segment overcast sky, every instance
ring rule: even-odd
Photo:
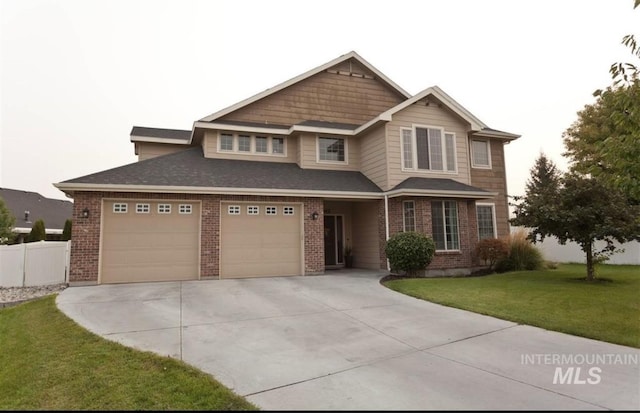
[[[219,1],[177,1],[0,0],[0,187],[36,191],[47,197],[66,198],[51,184],[137,161],[128,136],[132,126],[190,129],[194,121],[305,72],[353,50],[412,95],[436,84],[490,127],[523,135],[506,147],[509,194],[522,194],[533,162],[542,150],[564,170],[562,135],[585,104],[593,102],[592,91],[610,85],[610,63],[630,60],[630,54],[619,42],[626,33],[640,34],[640,10],[633,10],[633,0],[525,0],[313,1]]]

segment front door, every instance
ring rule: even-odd
[[[325,257],[325,266],[329,267],[334,266],[341,265],[344,263],[343,252],[344,247],[343,242],[343,216],[339,215],[324,215],[324,235]]]

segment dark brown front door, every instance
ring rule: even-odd
[[[344,263],[343,254],[343,217],[339,215],[324,215],[324,236],[325,258],[325,266],[336,266]]]

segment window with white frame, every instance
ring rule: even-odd
[[[277,215],[277,207],[273,206],[267,206],[265,209],[266,216],[267,215]]]
[[[179,204],[179,214],[192,214],[192,204]]]
[[[471,151],[472,167],[477,168],[482,168],[489,169],[491,168],[490,145],[489,141],[479,140],[471,140]]]
[[[268,138],[264,136],[256,136],[255,139],[255,152],[258,153],[268,153]]]
[[[145,204],[140,203],[136,204],[136,213],[142,214],[146,214],[150,213],[150,204]]]
[[[113,212],[116,213],[127,213],[127,209],[128,205],[127,203],[114,203],[113,206]]]
[[[345,138],[323,137],[318,137],[318,161],[345,162]]]
[[[478,228],[478,239],[480,240],[488,238],[496,238],[495,217],[495,206],[492,204],[477,204],[476,207],[477,222]]]
[[[247,214],[250,215],[259,215],[259,206],[247,206]]]
[[[220,150],[223,151],[233,151],[234,149],[234,136],[230,134],[221,134],[220,139]]]
[[[158,206],[157,210],[159,214],[170,214],[171,212],[171,204],[158,204]]]
[[[284,206],[283,209],[283,215],[294,215],[294,207],[292,206]]]
[[[240,206],[238,205],[229,205],[228,208],[228,214],[231,215],[240,215]]]
[[[272,147],[272,154],[284,154],[284,138],[277,138],[275,137],[271,139]]]
[[[432,235],[436,246],[436,250],[459,250],[459,239],[458,224],[457,203],[454,201],[433,201],[431,204],[432,226]]]
[[[455,134],[436,127],[416,127],[412,129],[404,128],[401,129],[401,145],[402,167],[406,170],[420,170],[431,171],[456,172],[456,149]]]
[[[416,230],[415,219],[415,206],[414,201],[403,201],[403,229],[405,232],[414,231]]]
[[[238,151],[241,152],[251,152],[251,137],[247,135],[239,135],[238,140]]]

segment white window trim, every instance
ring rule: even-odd
[[[400,127],[400,141],[401,163],[401,170],[405,172],[432,174],[436,173],[439,174],[458,175],[458,169],[457,136],[455,132],[445,130],[443,127],[419,124],[412,124],[411,128],[405,127]],[[417,137],[416,128],[433,129],[437,129],[441,131],[441,139],[443,151],[443,165],[444,167],[447,161],[446,152],[446,134],[453,135],[454,163],[454,171],[449,171],[446,167],[442,170],[428,169],[419,169],[417,159],[418,155],[417,148]],[[413,168],[406,168],[404,161],[404,151],[402,137],[402,131],[403,129],[411,131],[412,159]]]
[[[278,215],[278,210],[277,206],[271,205],[267,206],[265,206],[265,215],[270,216],[274,216]],[[272,207],[275,211],[275,213],[270,213],[269,211]]]
[[[462,241],[460,235],[460,229],[459,210],[457,201],[443,200],[435,200],[434,202],[439,202],[443,204],[443,214],[442,218],[443,218],[444,229],[446,230],[446,209],[444,206],[444,202],[454,202],[456,206],[456,225],[458,236],[458,244],[459,244],[457,249],[442,249],[436,249],[435,252],[444,253],[456,253],[461,251],[460,246]],[[446,231],[444,236],[445,246],[446,247],[447,243]]]
[[[413,211],[414,217],[414,229],[410,231],[416,231],[416,215],[415,202],[412,200],[407,200],[402,202],[402,207],[403,227],[403,232],[407,232],[406,227],[405,206],[405,204],[412,204]]]
[[[477,232],[478,237],[478,241],[480,238],[479,227],[477,209],[478,206],[487,206],[491,207],[492,211],[492,216],[493,234],[493,238],[497,238],[497,229],[496,212],[495,203],[476,203],[476,222],[478,233]]]
[[[193,210],[193,208],[192,204],[179,204],[178,211],[179,214],[185,215],[192,214]],[[182,210],[185,209],[185,211]],[[188,213],[187,211],[188,208]]]
[[[295,214],[295,207],[293,206],[283,206],[283,215],[288,216],[294,216]],[[288,210],[292,211],[289,213],[287,213],[287,209]]]
[[[471,164],[472,168],[477,169],[488,169],[488,170],[492,169],[491,150],[491,145],[490,140],[480,139],[470,139],[470,152]],[[476,164],[474,155],[473,146],[474,141],[485,143],[487,148],[488,154],[488,165],[480,165]]]
[[[136,213],[139,214],[149,214],[150,212],[150,204],[148,203],[136,203]],[[144,210],[146,206],[146,211],[144,211]],[[143,210],[138,210],[141,209]]]
[[[227,215],[232,215],[234,216],[241,215],[241,209],[240,205],[228,205],[227,208]],[[233,211],[237,211],[238,212],[233,212]]]
[[[321,135],[316,135],[316,162],[322,164],[349,165],[348,153],[349,155],[348,146],[348,141],[347,137],[341,136]],[[344,161],[320,160],[320,151],[319,144],[320,138],[338,139],[342,139],[344,142],[344,147],[345,157]]]
[[[246,209],[248,217],[249,216],[255,216],[260,215],[260,207],[257,205],[247,205]],[[255,212],[252,211],[253,208],[255,208]]]
[[[165,203],[159,203],[157,206],[157,213],[160,214],[167,215],[172,213],[172,208],[171,204]],[[168,211],[161,211],[161,206],[168,206]]]
[[[242,155],[266,156],[281,157],[287,157],[287,138],[283,136],[273,136],[265,134],[234,133],[225,132],[218,132],[217,139],[217,152],[230,154],[230,153]],[[250,140],[250,151],[239,151],[239,135],[245,136],[249,136]],[[267,138],[267,152],[256,152],[256,136]],[[232,136],[233,142],[233,150],[222,149],[221,145],[222,141],[222,135],[228,135]],[[273,140],[275,137],[283,140],[283,153],[273,153]]]
[[[128,204],[126,203],[114,203],[112,207],[112,212],[118,214],[123,214],[128,213]],[[119,207],[120,210],[116,211],[116,206],[120,206]],[[121,210],[122,208],[124,205],[124,210]]]

